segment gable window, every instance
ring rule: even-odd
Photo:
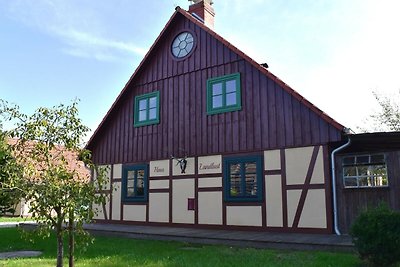
[[[214,114],[233,111],[240,110],[241,108],[241,90],[240,73],[237,73],[229,75],[223,76],[207,80],[207,114]]]
[[[131,165],[129,166],[124,166],[123,170],[122,185],[122,200],[126,202],[140,202],[147,201],[148,197],[147,185],[148,183],[148,165]]]
[[[135,97],[134,112],[134,126],[137,127],[146,125],[155,124],[159,123],[159,90],[154,92],[138,96]]]
[[[176,36],[172,43],[171,47],[171,51],[174,57],[178,59],[182,59],[188,56],[193,50],[195,43],[194,37],[191,32],[185,31]]]
[[[362,155],[348,156],[344,157],[342,161],[343,169],[343,183],[346,188],[376,187],[383,187],[388,186],[388,179],[386,162],[384,154],[373,154],[369,155]]]
[[[262,160],[261,156],[248,156],[246,157],[230,157],[224,159],[224,185],[225,201],[262,201]]]

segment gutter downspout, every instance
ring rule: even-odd
[[[331,152],[331,160],[332,180],[332,188],[333,202],[334,222],[334,228],[336,235],[341,235],[340,231],[338,227],[338,223],[337,204],[337,200],[336,185],[336,181],[335,162],[335,154],[340,151],[347,147],[351,144],[351,141],[350,136],[346,136],[348,137],[348,142],[343,145],[337,148]]]

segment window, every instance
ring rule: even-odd
[[[124,166],[123,170],[122,185],[122,200],[126,202],[140,202],[147,201],[147,194],[148,172],[148,165],[132,165],[130,166]]]
[[[194,46],[194,39],[193,35],[189,32],[185,31],[185,32],[180,33],[174,40],[171,46],[171,51],[174,56],[179,59],[183,58],[190,54],[193,50]]]
[[[134,126],[137,127],[146,125],[155,124],[159,123],[159,91],[154,92],[138,96],[135,97],[135,101],[134,112],[135,110],[134,119]]]
[[[240,157],[224,158],[224,185],[225,201],[262,201],[262,160],[261,156],[249,156],[245,157]]]
[[[343,169],[343,178],[344,186],[348,188],[373,187],[383,187],[388,186],[388,180],[386,163],[384,154],[375,154],[373,155],[366,155],[348,156],[344,157],[342,161]]]
[[[234,74],[228,75],[207,80],[207,114],[214,114],[233,111],[240,110],[241,108],[241,98],[240,73],[236,73]]]

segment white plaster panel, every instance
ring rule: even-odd
[[[264,151],[264,162],[265,170],[280,170],[281,168],[281,155],[280,150],[271,150],[267,151]]]
[[[222,172],[222,156],[220,155],[216,155],[212,156],[198,157],[198,173],[201,174],[220,173]]]
[[[123,208],[123,220],[128,221],[146,221],[146,205],[124,205]]]
[[[93,218],[95,219],[99,219],[104,220],[105,218],[104,219],[104,214],[102,206],[97,204],[93,204],[92,207],[94,214]]]
[[[307,173],[310,163],[313,150],[313,147],[304,147],[300,148],[287,149],[285,150],[286,168],[286,181],[288,185],[297,184],[304,184]]]
[[[15,212],[13,213],[6,213],[6,215],[10,215],[26,217],[31,216],[33,215],[29,212],[30,208],[30,201],[25,201],[25,199],[21,199],[17,204],[17,205],[15,208]]]
[[[110,199],[108,194],[105,201],[105,212],[102,204],[93,204],[92,209],[93,207],[94,213],[95,211],[94,219],[100,219],[104,220],[105,219],[109,219],[110,211]]]
[[[121,218],[120,210],[121,202],[121,182],[115,182],[113,183],[112,198],[112,220],[120,220]]]
[[[198,181],[198,187],[202,188],[213,187],[222,187],[222,178],[220,177],[216,177],[214,178],[199,178]]]
[[[199,224],[207,224],[222,225],[222,192],[198,192],[198,220]]]
[[[187,163],[185,173],[181,173],[181,170],[180,165],[177,160],[178,159],[173,159],[173,174],[174,176],[185,175],[193,175],[195,170],[195,160],[192,156],[192,158],[187,158]]]
[[[167,159],[168,160],[151,161],[150,164],[149,176],[151,177],[164,176],[169,176],[169,171],[170,161]]]
[[[271,175],[269,176],[265,176],[266,194],[266,218],[267,226],[274,227],[283,227],[283,215],[282,192],[281,175]]]
[[[172,211],[172,217],[173,215],[172,221],[175,223],[194,223],[194,210],[187,210],[188,202],[188,198],[194,198],[194,183],[195,185],[194,179],[191,178],[189,179],[174,180],[173,182]]]
[[[121,179],[122,177],[122,164],[114,164],[113,169],[113,179]]]
[[[307,193],[302,213],[300,217],[299,223],[298,227],[311,228],[326,228],[327,226],[326,210],[325,191],[324,189],[310,189]]]
[[[287,193],[287,208],[288,226],[291,227],[292,227],[294,219],[296,213],[300,198],[302,190],[288,190]]]
[[[14,215],[19,216],[23,216],[23,200],[20,200],[22,201],[18,202],[15,208],[15,210]],[[7,213],[6,213],[7,215],[9,214]],[[12,215],[11,213],[10,215]]]
[[[149,221],[152,222],[169,222],[169,193],[150,193],[149,196]]]
[[[167,179],[163,180],[151,180],[149,181],[149,185],[150,189],[168,189],[169,187],[169,180]]]
[[[101,165],[97,167],[100,169],[105,169],[105,174],[106,184],[100,189],[103,190],[110,190],[111,186],[111,169],[110,165]],[[93,179],[95,183],[96,189],[99,189],[98,185],[96,181],[97,181],[97,174],[95,170],[94,172]]]
[[[262,226],[262,210],[261,206],[228,206],[226,209],[227,219],[227,225],[248,226]]]
[[[315,165],[311,179],[310,183],[312,184],[323,183],[325,182],[323,155],[323,149],[322,145],[319,149]]]

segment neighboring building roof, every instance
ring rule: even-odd
[[[68,171],[75,171],[77,175],[76,174],[77,179],[84,181],[90,181],[90,169],[85,166],[84,162],[80,161],[77,152],[65,149],[65,147],[61,146],[56,146],[51,152],[54,160],[56,164],[61,160],[61,155],[63,156],[68,164]],[[35,143],[34,141],[28,141],[30,142],[21,143],[21,148],[18,150],[17,155],[24,156]],[[16,145],[20,140],[13,138],[14,139],[9,138],[7,141],[8,144],[12,145]],[[36,162],[35,164],[39,164],[34,168],[40,169],[38,168],[44,169],[39,165],[41,164]]]
[[[263,74],[275,82],[291,95],[304,105],[314,112],[321,118],[329,124],[340,131],[344,131],[344,126],[339,123],[325,113],[310,102],[289,86],[269,71],[233,45],[193,16],[188,12],[178,6],[173,14],[141,62],[125,85],[123,89],[114,102],[89,140],[87,146],[89,149],[97,134],[103,126],[112,111],[119,102],[121,98],[124,94],[132,80],[135,78],[142,69],[148,58],[153,51],[155,47],[176,17],[178,14],[182,15],[218,40],[249,63]]]
[[[372,133],[351,134],[347,136],[351,139],[351,143],[349,147],[340,152],[340,154],[349,153],[363,152],[386,151],[400,150],[400,132],[376,132]]]

